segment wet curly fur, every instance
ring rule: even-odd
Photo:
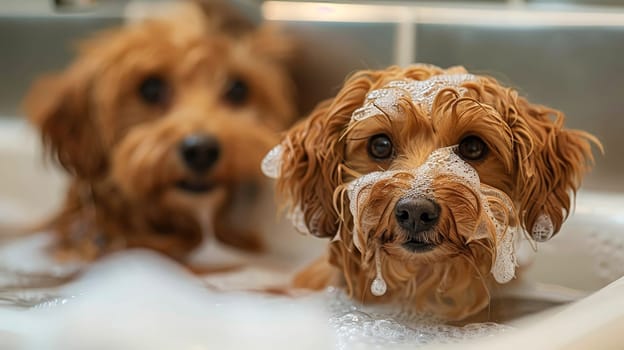
[[[226,218],[234,193],[262,180],[259,165],[262,157],[277,141],[277,134],[291,123],[295,114],[293,87],[286,65],[292,49],[291,42],[273,28],[265,25],[255,28],[235,24],[215,9],[201,9],[191,2],[181,4],[179,14],[145,20],[101,33],[83,43],[78,57],[64,72],[42,78],[35,83],[25,101],[26,115],[40,131],[47,153],[59,162],[71,177],[63,209],[44,226],[56,236],[55,253],[61,258],[94,259],[113,251],[133,247],[151,248],[178,259],[184,259],[202,240],[206,231],[213,231],[221,241],[244,249],[257,250],[263,248],[260,239],[252,230],[233,230]],[[194,170],[180,153],[181,144],[196,135],[209,138],[218,145],[218,159],[207,169]]]
[[[454,88],[443,88],[435,98],[430,115],[410,99],[399,99],[397,109],[401,117],[391,118],[384,112],[374,117],[361,120],[352,119],[353,112],[362,106],[368,93],[396,80],[425,80],[436,75],[467,73],[461,66],[446,69],[425,65],[415,65],[405,68],[391,67],[384,70],[359,72],[350,77],[335,97],[319,104],[309,117],[292,128],[282,142],[277,185],[279,195],[295,213],[299,213],[309,232],[318,237],[332,238],[327,253],[297,275],[294,281],[294,287],[318,289],[331,285],[345,288],[350,296],[365,303],[392,302],[453,320],[462,319],[485,308],[490,300],[490,289],[497,284],[490,272],[496,256],[497,238],[493,224],[484,211],[482,201],[487,201],[494,217],[508,227],[520,227],[529,232],[542,212],[550,217],[556,234],[569,213],[574,194],[593,160],[591,144],[601,147],[597,139],[586,132],[563,128],[564,116],[557,110],[532,103],[490,77],[478,76],[476,80],[462,83],[465,92],[461,94]],[[490,150],[478,161],[465,161],[478,173],[481,188],[487,195],[481,197],[470,187],[452,177],[442,174],[434,177],[430,190],[440,208],[438,223],[421,238],[425,243],[434,245],[433,249],[420,252],[404,248],[409,235],[397,222],[394,207],[410,187],[414,177],[409,171],[422,165],[433,151],[462,142],[468,136],[478,136]],[[393,171],[395,175],[375,182],[368,187],[369,195],[361,201],[357,223],[350,210],[346,187],[355,180],[373,171]],[[375,159],[369,152],[371,136],[385,134],[392,142],[395,154],[387,159]],[[380,257],[382,275],[388,285],[384,296],[373,296],[369,287],[376,275],[375,255]],[[358,248],[354,239],[356,235],[361,244]]]

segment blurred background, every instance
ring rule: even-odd
[[[473,72],[493,75],[505,83],[514,86],[532,101],[548,105],[566,112],[569,127],[585,129],[598,136],[605,146],[606,155],[597,157],[595,169],[585,182],[585,188],[598,191],[624,191],[621,174],[624,170],[624,119],[622,115],[624,88],[624,0],[491,0],[478,2],[457,0],[429,2],[413,1],[344,1],[324,2],[239,0],[231,2],[254,20],[266,19],[283,25],[301,44],[296,68],[301,87],[302,114],[311,109],[315,103],[334,94],[346,75],[356,70],[380,68],[393,64],[424,62],[442,66],[463,65]],[[0,0],[0,223],[3,216],[16,220],[41,217],[61,199],[63,179],[52,167],[42,165],[37,139],[21,118],[20,102],[29,85],[40,74],[61,69],[67,65],[74,53],[74,44],[94,32],[138,16],[155,2],[93,0]]]

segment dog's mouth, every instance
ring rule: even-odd
[[[210,191],[216,187],[215,183],[213,182],[197,179],[184,179],[176,182],[175,187],[183,191],[194,194],[200,194],[205,193]]]
[[[436,244],[420,239],[416,238],[410,238],[401,245],[407,250],[413,253],[422,253],[427,252],[433,250],[436,246]]]

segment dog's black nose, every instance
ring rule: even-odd
[[[182,159],[187,167],[197,173],[203,173],[212,167],[220,157],[220,145],[216,138],[208,135],[196,134],[194,135],[190,135],[183,139],[179,147],[179,151]]]
[[[414,234],[429,230],[438,222],[440,212],[440,208],[436,203],[431,200],[420,198],[403,198],[398,201],[395,207],[395,215],[397,222],[401,228],[405,229],[409,233]]]

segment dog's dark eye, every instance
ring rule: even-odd
[[[466,160],[479,160],[484,158],[488,151],[487,146],[483,140],[476,136],[468,136],[460,142],[458,151],[460,156]]]
[[[139,94],[142,100],[146,103],[152,105],[163,105],[167,103],[169,99],[170,95],[170,89],[166,81],[162,78],[158,76],[149,76],[140,83],[139,88]]]
[[[368,152],[371,157],[380,160],[385,160],[389,158],[393,155],[393,147],[392,143],[390,139],[387,135],[383,134],[378,134],[370,138],[368,144]]]
[[[224,97],[226,101],[235,106],[239,106],[244,104],[248,100],[249,94],[249,88],[246,82],[239,78],[235,78],[228,82],[228,83]]]

